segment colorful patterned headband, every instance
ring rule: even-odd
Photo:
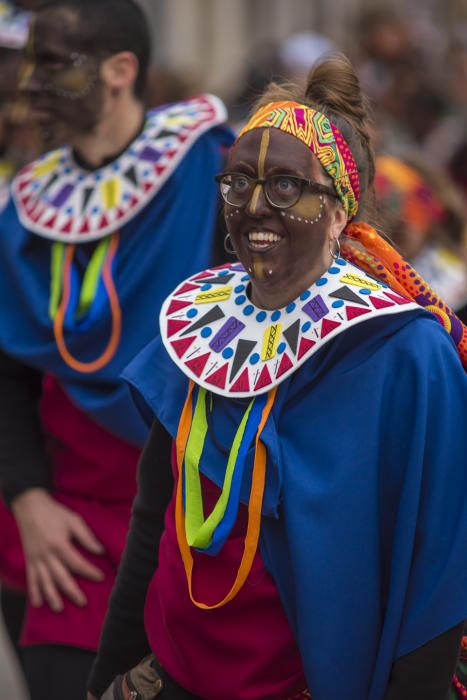
[[[336,192],[341,200],[349,219],[354,218],[357,212],[360,195],[358,170],[354,159],[349,147],[338,129],[326,116],[310,107],[292,101],[270,102],[257,111],[241,131],[237,139],[252,129],[268,127],[276,128],[297,138],[310,148],[333,181]]]

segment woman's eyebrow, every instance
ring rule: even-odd
[[[273,166],[267,169],[267,175],[281,174],[299,177],[306,179],[304,172],[300,170],[293,169],[289,167],[281,166]],[[243,170],[250,171],[254,174],[255,169],[252,165],[243,161],[239,161],[230,167],[226,168],[226,172],[235,172],[239,169]]]
[[[249,170],[253,172],[255,171],[255,169],[251,164],[247,163],[244,161],[237,161],[234,166],[226,168],[227,173],[228,172],[234,172],[239,168],[241,168],[245,170]]]
[[[273,166],[267,169],[267,174],[281,174],[299,177],[302,178],[307,179],[303,171],[295,169],[288,167],[281,166]]]

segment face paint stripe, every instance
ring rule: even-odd
[[[19,90],[23,90],[30,80],[34,72],[35,68],[35,64],[31,61],[26,61],[21,69],[20,74],[18,80],[18,86]]]
[[[258,174],[260,178],[264,178],[265,172],[265,162],[270,140],[270,133],[268,129],[265,129],[263,132],[261,141],[259,157],[258,166]]]
[[[252,197],[250,201],[249,209],[251,213],[255,213],[258,201],[261,188],[261,187],[258,183],[255,187]]]
[[[258,178],[264,178],[265,168],[265,164],[267,153],[269,147],[270,135],[269,129],[264,129],[262,134],[258,162]],[[255,214],[258,202],[261,186],[257,184],[256,186],[251,199],[249,209],[250,213]]]
[[[253,260],[253,265],[254,275],[255,279],[259,279],[260,280],[264,279],[264,269],[263,260],[259,257],[254,255]]]
[[[35,70],[35,58],[34,43],[35,19],[33,18],[30,25],[28,40],[25,49],[25,61],[19,73],[18,80],[18,86],[19,90],[23,90],[30,80]]]

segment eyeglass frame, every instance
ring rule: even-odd
[[[272,207],[276,209],[287,209],[291,208],[297,204],[303,194],[303,190],[305,186],[311,186],[315,189],[316,193],[322,194],[326,194],[340,201],[340,199],[336,192],[329,187],[313,180],[290,174],[291,173],[275,173],[269,177],[265,178],[254,178],[245,173],[230,171],[217,174],[214,179],[219,186],[221,196],[225,203],[232,207],[243,208],[247,206],[251,200],[256,186],[261,185],[267,202]],[[277,205],[271,201],[266,189],[265,184],[273,178],[279,178],[281,177],[288,178],[300,182],[300,191],[296,200],[291,204],[285,206]],[[220,186],[224,177],[228,176],[237,175],[245,178],[255,185],[249,199],[243,204],[232,204],[226,200]]]

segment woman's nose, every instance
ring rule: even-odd
[[[249,203],[247,206],[247,213],[251,216],[255,216],[259,217],[270,213],[270,206],[265,195],[264,186],[263,184],[257,183],[254,189]]]
[[[29,60],[24,62],[19,75],[18,86],[20,91],[26,93],[35,93],[43,90],[43,86],[38,77],[37,67],[34,61]]]

